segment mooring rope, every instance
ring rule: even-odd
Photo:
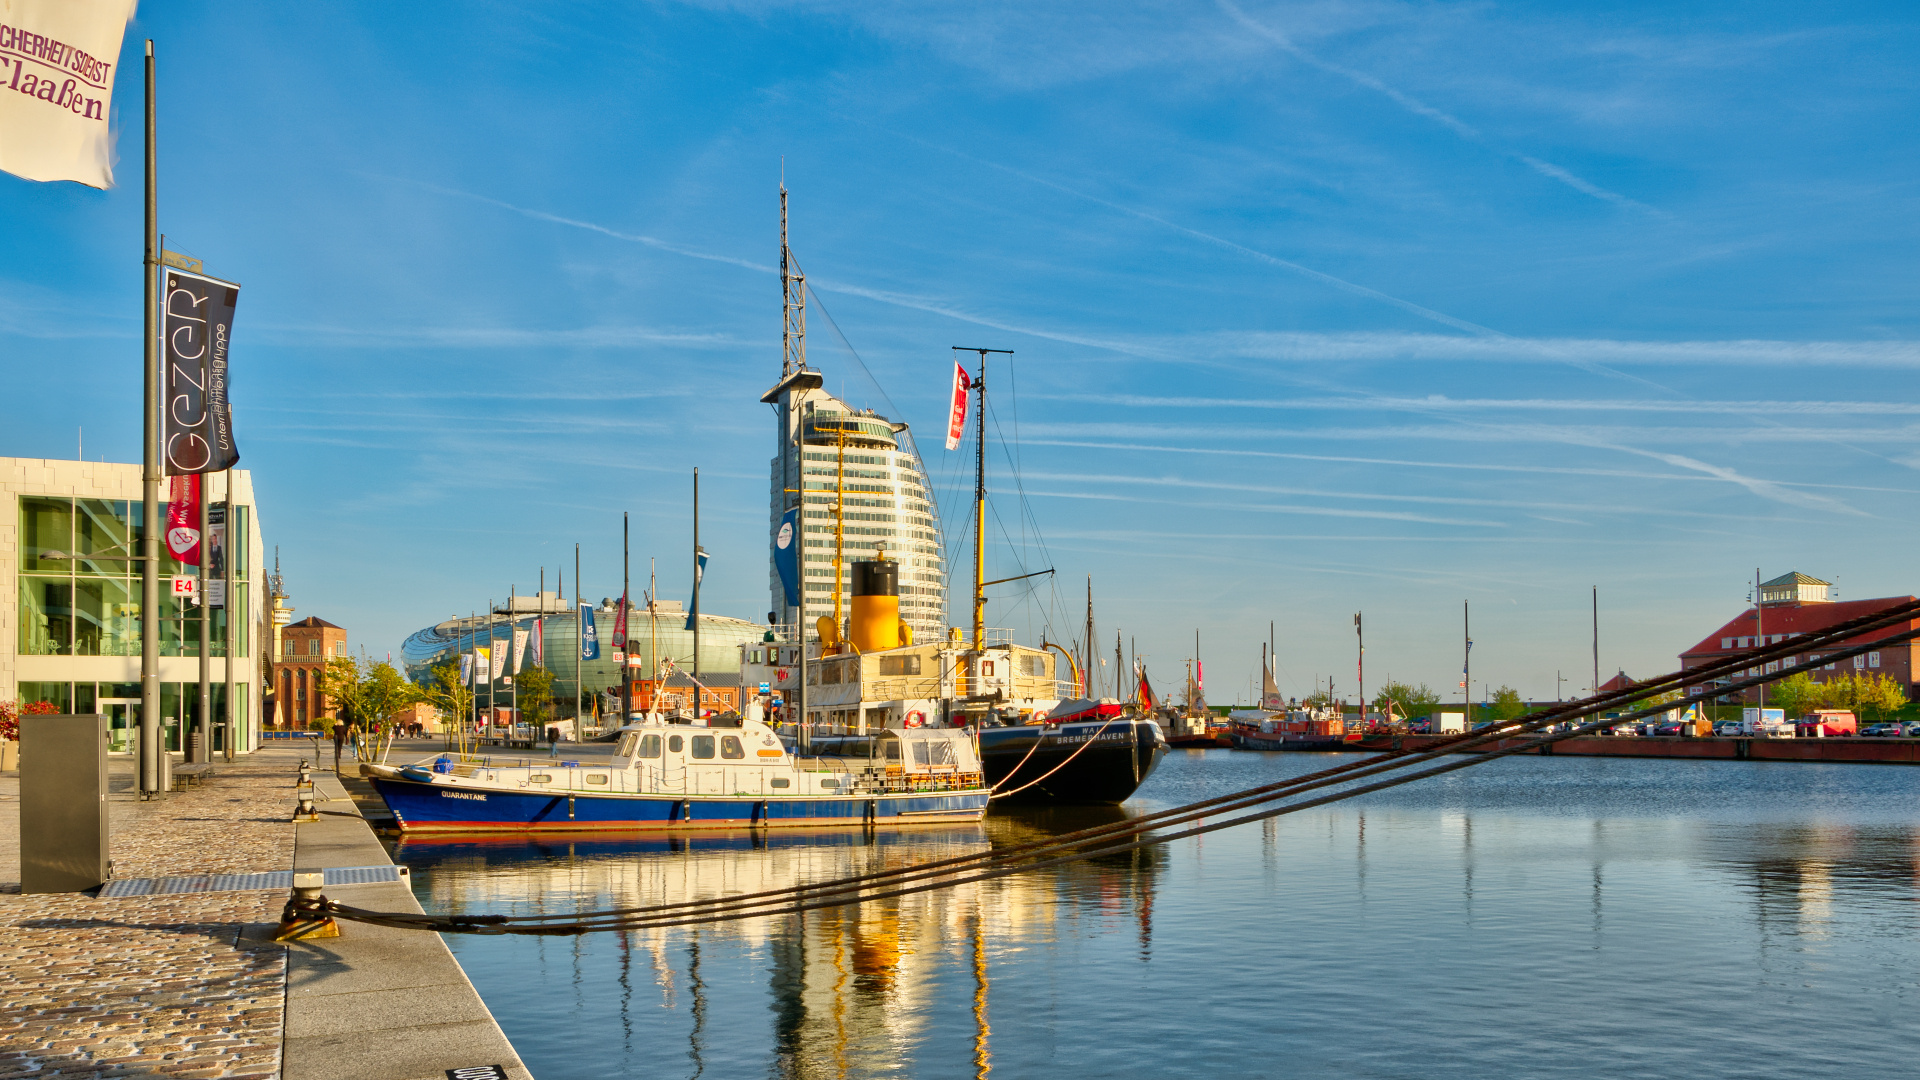
[[[1920,601],[1850,620],[1821,632],[1678,673],[1627,689],[1557,706],[1484,731],[1447,739],[1422,752],[1394,751],[1315,773],[1025,845],[812,884],[724,898],[559,915],[446,917],[367,911],[325,901],[315,910],[355,920],[403,928],[490,934],[578,934],[592,931],[674,927],[836,907],[972,883],[1173,841],[1331,803],[1522,752],[1677,707],[1768,683],[1841,659],[1920,637],[1918,628],[1764,674],[1765,662],[1797,652],[1820,648],[1911,618]],[[1275,801],[1315,789],[1394,771],[1571,718],[1585,716],[1755,666],[1764,673],[1696,694],[1681,703],[1661,702],[1626,716],[1615,716],[1417,772],[1181,832],[1140,838],[1142,832]],[[886,882],[897,887],[871,892]],[[1118,844],[1098,844],[1134,836]]]
[[[1075,759],[1081,753],[1093,745],[1109,726],[1124,719],[1124,716],[1110,718],[1085,742],[1074,750],[1068,757],[1035,780],[1009,791],[1003,792],[996,790],[989,797],[989,801],[1017,794],[1043,782]],[[1037,738],[1035,744],[1021,761],[1022,766],[1044,740],[1044,733]],[[1007,777],[1003,778],[1002,783],[1010,781],[1015,772],[1010,772]],[[1137,753],[1137,738],[1135,746],[1130,748],[1129,752]],[[1016,764],[1015,773],[1020,766]]]

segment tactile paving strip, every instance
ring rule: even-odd
[[[246,874],[215,874],[114,880],[106,884],[98,894],[100,898],[121,898],[139,896],[190,893],[291,889],[293,881],[292,870]],[[399,881],[408,875],[407,868],[393,865],[325,868],[323,881],[325,886],[337,886]]]

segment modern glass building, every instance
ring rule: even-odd
[[[918,642],[944,638],[947,619],[947,577],[939,517],[925,469],[903,423],[894,423],[870,410],[857,410],[822,390],[819,373],[801,369],[762,397],[778,407],[776,456],[771,460],[769,550],[773,551],[783,515],[799,501],[803,504],[801,580],[805,591],[808,636],[813,637],[813,621],[833,612],[837,505],[842,561],[837,585],[843,622],[851,610],[851,562],[871,558],[877,548],[900,563],[900,614]],[[798,608],[787,604],[778,569],[769,561],[771,608],[780,623],[790,626],[800,621]]]
[[[539,598],[519,597],[511,608],[500,604],[491,615],[454,618],[418,631],[403,643],[402,656],[408,678],[426,686],[434,681],[433,669],[481,648],[506,646],[516,627],[532,635],[540,623],[545,667],[554,674],[552,694],[561,715],[571,715],[569,703],[578,700],[583,686],[588,694],[618,694],[621,666],[611,646],[618,601],[604,600],[594,611],[594,624],[601,651],[598,659],[580,661],[576,677],[579,638],[578,621],[570,605],[554,593],[543,593]],[[686,613],[680,601],[664,601],[651,614],[644,608],[629,609],[630,652],[642,665],[631,669],[634,679],[649,675],[670,659],[680,670],[693,670],[693,632],[686,628]],[[738,685],[742,643],[763,640],[765,626],[733,618],[701,613],[700,668],[702,682],[731,686]],[[507,708],[513,691],[504,678],[478,683],[478,706],[483,710],[490,704]],[[524,664],[533,664],[530,636]]]
[[[63,712],[108,714],[113,752],[126,752],[139,723],[141,642],[144,619],[140,565],[135,558],[144,537],[141,467],[133,464],[0,457],[0,594],[14,597],[8,626],[0,624],[0,700],[51,703]],[[249,472],[235,469],[229,495],[223,473],[206,479],[207,494],[223,519],[229,502],[234,526],[216,525],[218,539],[210,544],[213,578],[223,579],[227,560],[233,560],[235,588],[231,603],[210,609],[211,727],[216,750],[224,751],[223,729],[230,710],[236,722],[236,751],[252,750],[257,736],[263,655],[270,649],[271,631],[263,612],[261,546]],[[201,608],[188,597],[175,597],[169,583],[176,576],[197,576],[199,568],[175,562],[162,543],[162,595],[159,619],[162,727],[170,749],[180,750],[182,725],[198,703]],[[227,700],[229,619],[234,625],[233,702]]]

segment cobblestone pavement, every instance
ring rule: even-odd
[[[0,1079],[90,1077],[265,1078],[279,1073],[285,1001],[286,951],[259,926],[276,920],[285,895],[277,892],[198,893],[101,900],[81,894],[19,894],[17,860],[0,893]],[[116,878],[289,869],[294,858],[294,827],[289,823],[297,758],[285,750],[270,750],[233,764],[219,764],[216,777],[185,792],[144,804],[132,798],[126,763],[115,761],[112,808],[112,857]],[[18,848],[18,777],[8,775],[0,789],[0,841]]]

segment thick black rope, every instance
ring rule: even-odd
[[[1421,753],[1397,751],[1305,776],[1031,844],[832,881],[742,896],[567,915],[438,917],[400,913],[378,913],[331,904],[326,910],[342,917],[408,928],[487,933],[574,934],[595,930],[688,925],[845,905],[978,881],[1170,841],[1317,806],[1538,747],[1676,707],[1666,702],[1625,717],[1614,717],[1510,748],[1501,748],[1431,770],[1188,831],[1105,847],[1083,847],[1087,843],[1140,834],[1155,827],[1182,823],[1409,766],[1554,723],[1666,692],[1670,684],[1698,683],[1793,652],[1821,648],[1879,626],[1906,620],[1918,602],[1847,621],[1818,634],[1744,653],[1740,657],[1684,671],[1629,689],[1552,708],[1477,734],[1454,738]],[[1788,677],[1794,673],[1920,635],[1916,630],[1822,657],[1775,674],[1757,676],[1687,700],[1696,701]],[[901,882],[930,878],[952,878],[881,893],[867,892],[887,880]],[[964,867],[1000,863],[999,869],[966,877]],[[1062,849],[1071,853],[1039,862],[1026,861]]]

